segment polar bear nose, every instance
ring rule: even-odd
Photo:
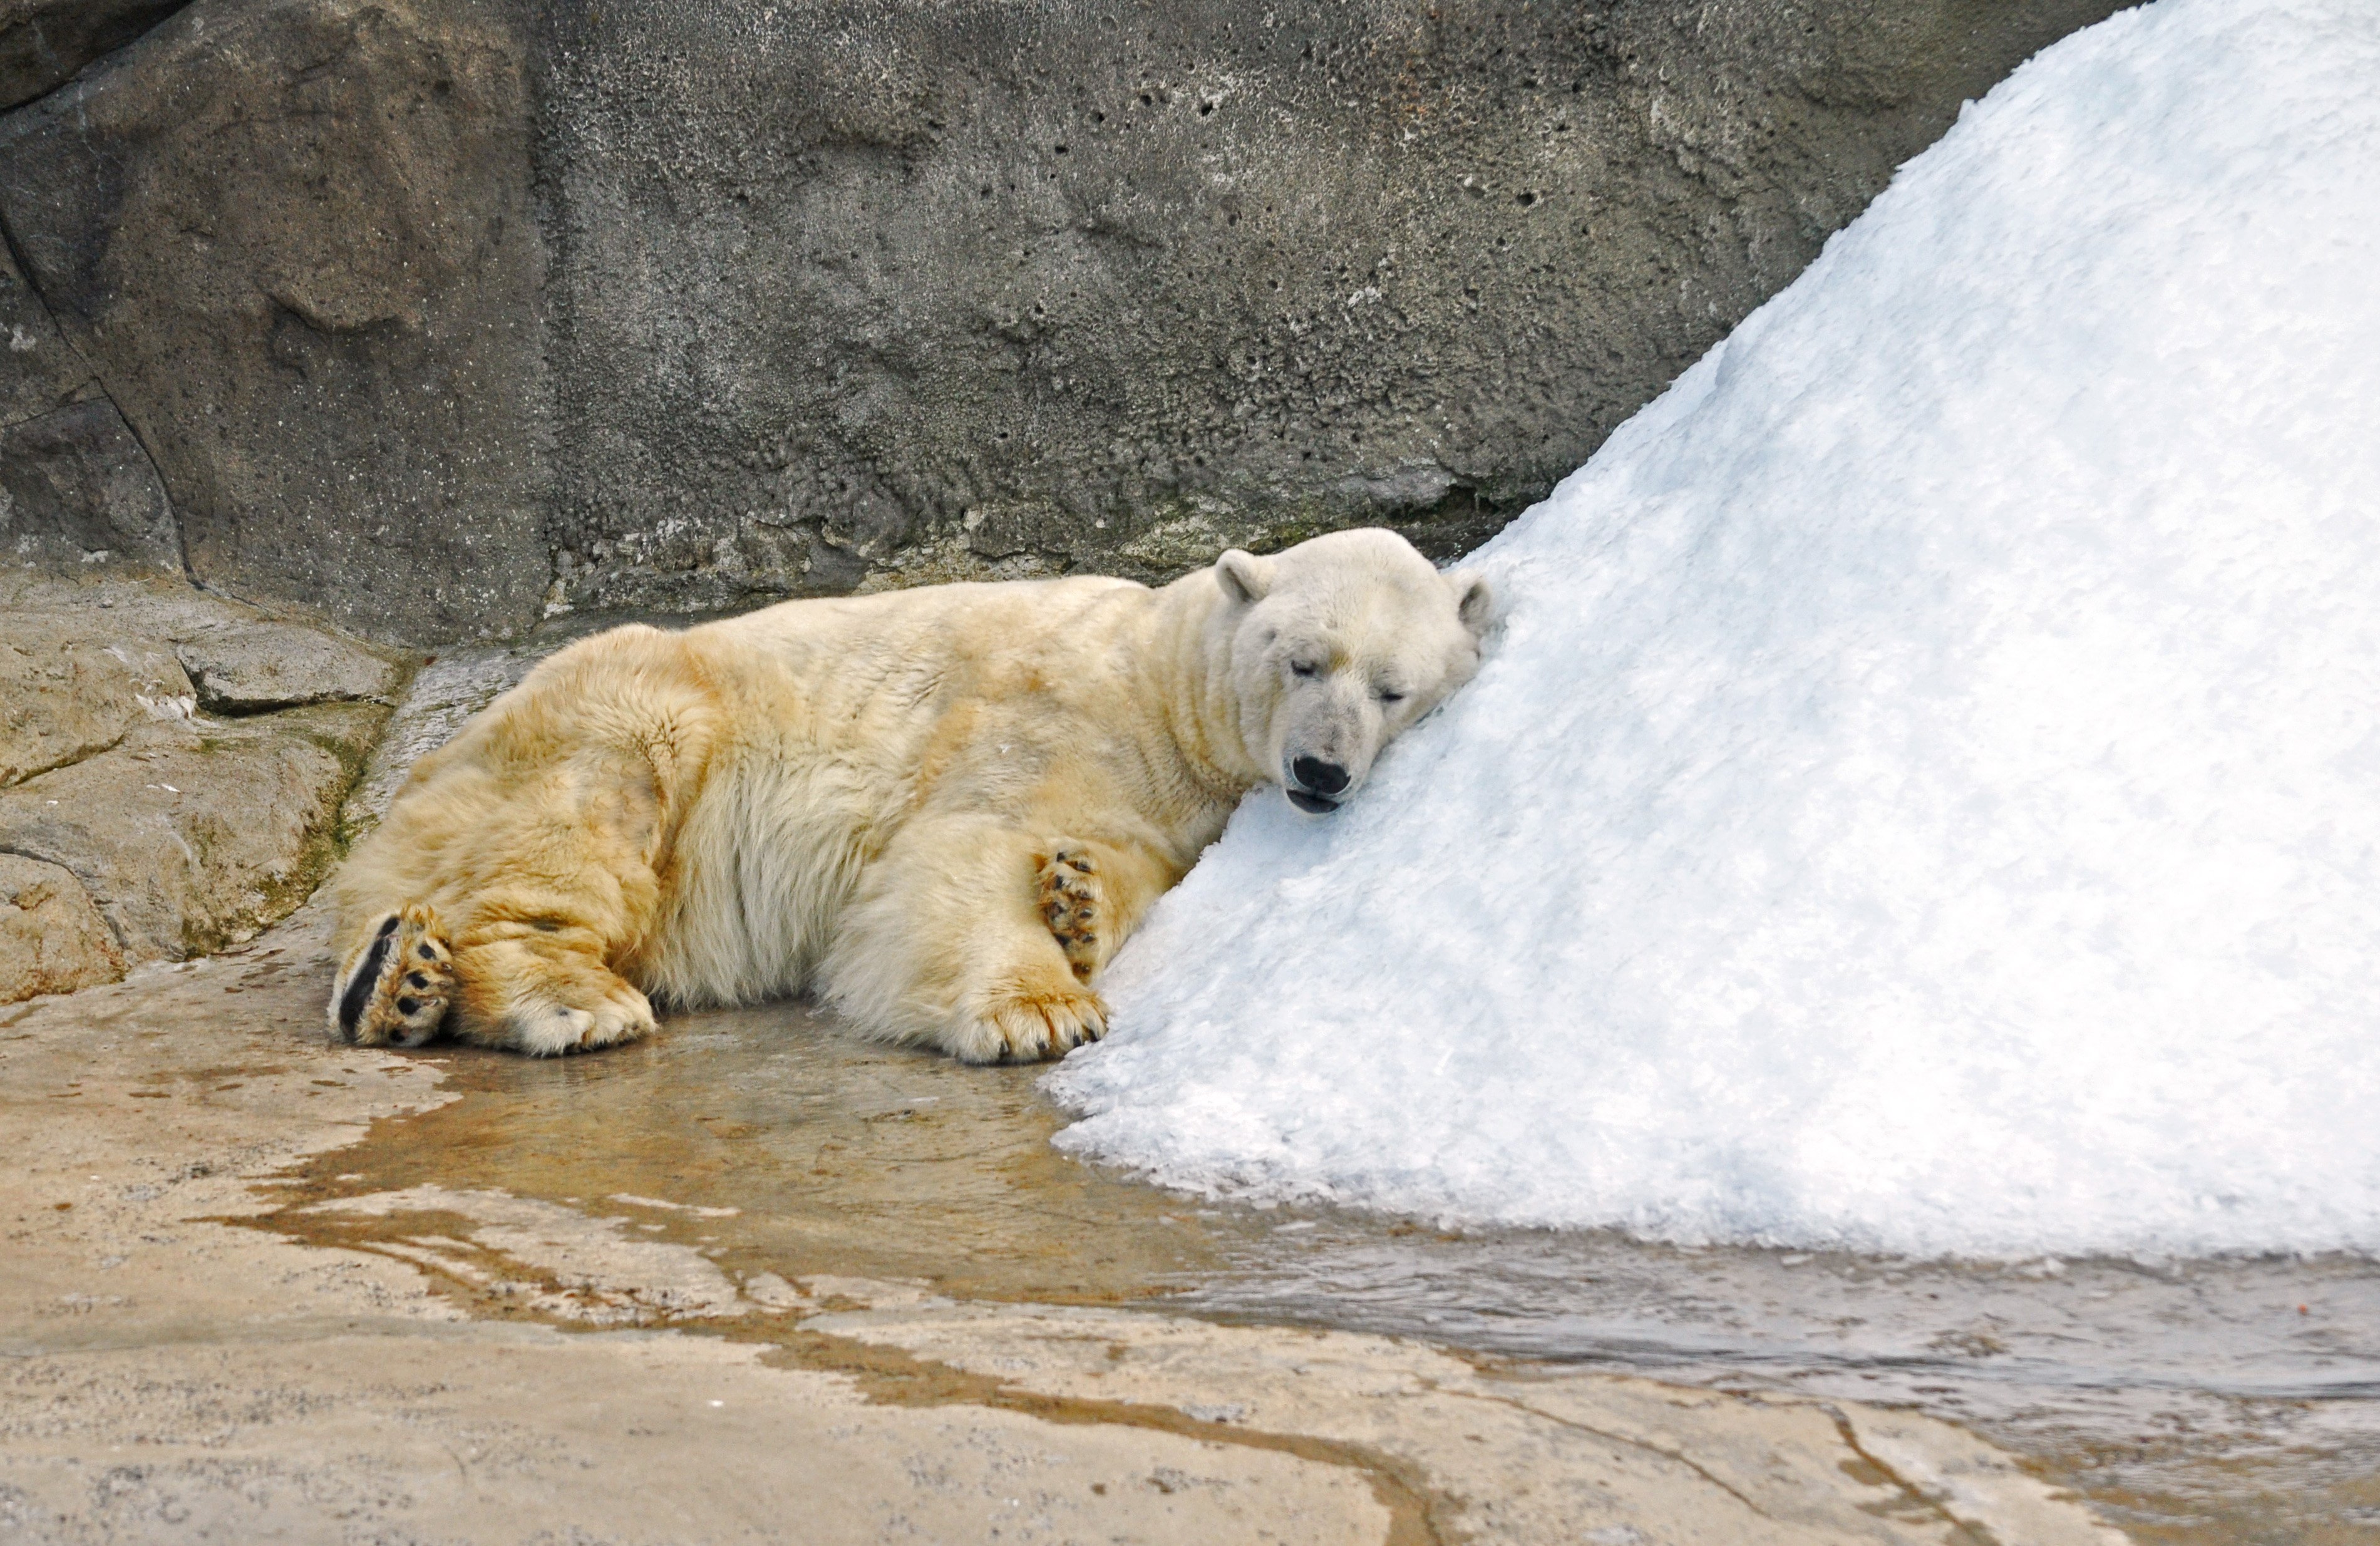
[[[1328,797],[1337,796],[1348,786],[1348,773],[1342,765],[1309,757],[1299,757],[1292,760],[1291,770],[1293,779],[1305,788],[1314,793]]]

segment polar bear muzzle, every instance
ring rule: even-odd
[[[1306,755],[1291,758],[1283,790],[1295,808],[1315,815],[1335,812],[1350,782],[1347,771],[1342,765]]]

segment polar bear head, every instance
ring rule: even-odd
[[[1366,528],[1327,534],[1267,558],[1232,549],[1212,567],[1226,605],[1218,622],[1230,637],[1229,671],[1245,750],[1264,777],[1281,783],[1291,802],[1308,813],[1329,813],[1362,785],[1382,747],[1475,674],[1493,600],[1484,578],[1466,571],[1442,575],[1396,532]]]

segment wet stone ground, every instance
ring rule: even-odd
[[[628,1234],[695,1248],[733,1277],[905,1279],[954,1298],[1160,1309],[1221,1320],[1389,1333],[1530,1366],[1620,1371],[1742,1392],[1782,1391],[1913,1407],[1973,1428],[2143,1542],[2380,1542],[2380,1265],[2347,1259],[2173,1262],[2038,1261],[2002,1266],[1917,1264],[1798,1252],[1657,1248],[1608,1236],[1535,1232],[1463,1233],[1330,1211],[1261,1210],[1168,1194],[1058,1155],[1046,1141],[1064,1119],[1037,1090],[1035,1069],[979,1068],[859,1042],[802,1005],[674,1016],[646,1044],[556,1063],[447,1048],[420,1053],[463,1098],[421,1114],[381,1120],[361,1144],[319,1155],[259,1226],[317,1241],[419,1256],[444,1238],[437,1194],[496,1190],[615,1221]],[[538,1315],[515,1284],[459,1279],[449,1287],[480,1314]]]
[[[1327,1304],[1284,1312],[1182,1314],[1208,1288],[1261,1282],[1266,1262],[1312,1263],[1317,1243],[1395,1240],[1392,1223],[1201,1208],[1056,1159],[1030,1070],[987,1071],[861,1047],[795,1006],[677,1019],[648,1045],[564,1062],[336,1047],[322,1032],[326,924],[317,905],[243,950],[0,1011],[0,1538],[61,1546],[205,1540],[602,1542],[999,1540],[1651,1546],[2107,1546],[2115,1540],[2062,1490],[1958,1426],[1852,1398],[1734,1394],[1335,1327]]]

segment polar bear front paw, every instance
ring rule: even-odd
[[[984,1019],[984,1035],[960,1053],[971,1061],[1018,1063],[1038,1062],[1060,1057],[1075,1046],[1099,1039],[1106,1030],[1106,1005],[1093,993],[1071,990],[1061,990],[1038,996],[1015,998],[995,1006]]]
[[[1042,917],[1062,948],[1077,980],[1087,983],[1102,962],[1101,930],[1104,896],[1094,857],[1083,847],[1061,846],[1041,864],[1038,879],[1038,900]]]
[[[658,1028],[647,996],[625,981],[617,981],[602,995],[583,1005],[549,1003],[522,1007],[512,1018],[510,1041],[516,1049],[536,1057],[597,1049],[641,1038]]]
[[[656,1029],[651,1001],[611,974],[589,970],[577,982],[548,986],[524,995],[504,1019],[504,1044],[536,1058],[552,1058],[566,1052],[589,1052],[640,1038]]]

